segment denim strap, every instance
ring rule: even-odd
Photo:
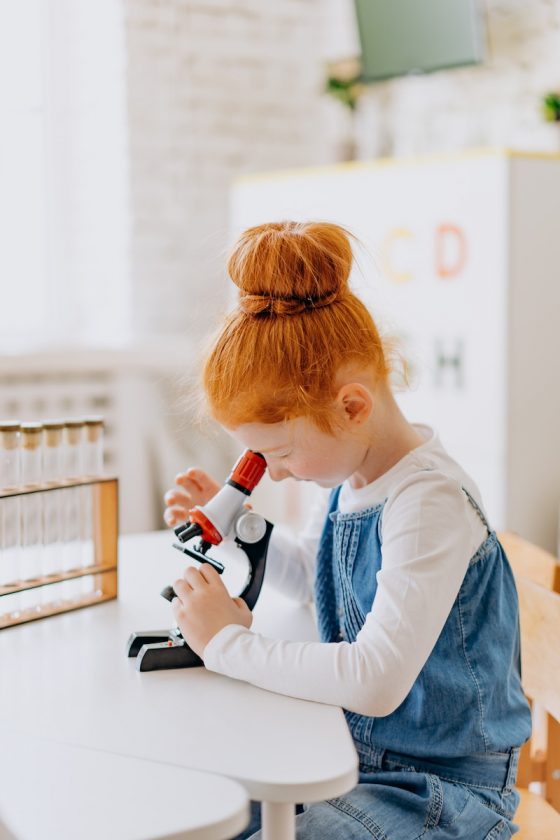
[[[490,536],[492,531],[486,517],[481,508],[473,497],[465,487],[461,485],[461,488],[467,497],[468,500],[486,528]]]

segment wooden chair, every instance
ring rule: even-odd
[[[512,532],[502,532],[498,534],[500,542],[504,548],[516,577],[523,576],[551,591],[560,592],[560,563],[556,557],[543,549],[534,545]]]
[[[522,748],[517,784],[521,795],[520,805],[514,820],[521,828],[516,837],[520,840],[560,840],[560,564],[554,556],[514,534],[507,532],[498,535],[506,551],[515,576],[520,606],[522,663],[522,677],[524,689],[533,706],[534,718],[534,730],[532,740]],[[541,782],[545,787],[544,797],[527,789],[530,782]]]

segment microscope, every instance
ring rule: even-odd
[[[264,576],[268,547],[273,525],[261,516],[246,508],[246,501],[266,471],[266,460],[260,453],[246,450],[237,462],[221,490],[204,506],[197,506],[190,510],[188,520],[174,530],[179,542],[172,543],[174,548],[201,563],[209,563],[221,574],[224,570],[224,565],[209,553],[212,547],[219,545],[227,536],[234,535],[234,542],[245,554],[249,562],[249,573],[240,596],[252,611],[260,594]],[[132,633],[127,644],[128,657],[136,657],[136,666],[139,671],[161,670],[204,665],[202,661],[187,644],[178,627],[167,630],[146,631]],[[171,602],[176,595],[172,587],[168,585],[160,594]]]

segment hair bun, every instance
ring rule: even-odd
[[[348,280],[352,264],[351,234],[336,224],[324,222],[301,222],[286,221],[266,224],[246,230],[236,243],[228,261],[228,270],[232,280],[240,290],[240,308],[248,314],[296,315],[306,311],[327,306],[343,296],[348,289]]]

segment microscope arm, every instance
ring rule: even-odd
[[[153,631],[134,633],[129,638],[127,650],[128,656],[137,658],[136,668],[141,671],[170,669],[203,665],[202,661],[189,647],[182,636],[179,628],[166,631]],[[249,563],[249,575],[240,596],[252,611],[257,601],[263,584],[266,565],[266,558],[273,525],[266,520],[262,520],[265,524],[264,535],[254,543],[242,541],[239,537],[235,537],[235,543],[247,556]],[[210,563],[221,574],[224,569],[222,564],[202,551],[176,543],[175,547],[200,562]],[[172,586],[167,586],[160,594],[171,602],[176,595]]]

